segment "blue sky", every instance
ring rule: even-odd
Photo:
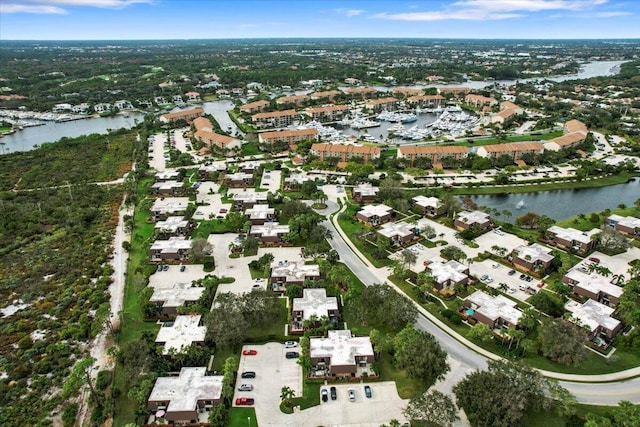
[[[640,38],[640,0],[448,0],[394,1],[280,0],[0,0],[0,40],[73,40],[254,38],[273,37],[395,37],[439,38]]]

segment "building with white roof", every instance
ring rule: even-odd
[[[623,292],[623,288],[612,283],[613,278],[609,278],[599,274],[595,270],[590,272],[584,264],[579,264],[563,275],[562,282],[570,286],[575,294],[586,297],[606,305],[614,307],[618,304],[620,298]]]
[[[609,343],[622,328],[621,321],[611,317],[615,309],[590,299],[582,304],[570,299],[565,305],[565,309],[571,313],[571,320],[588,330],[590,339],[597,342],[600,340],[605,345]]]
[[[250,220],[253,225],[260,225],[266,223],[266,222],[275,220],[276,216],[275,208],[272,208],[265,204],[256,204],[250,208],[245,210],[245,216]]]
[[[163,345],[162,355],[168,355],[173,350],[179,353],[180,352],[193,344],[204,344],[206,331],[206,327],[201,325],[201,315],[178,315],[173,322],[164,323],[158,332],[155,342],[159,345]]]
[[[258,239],[263,243],[270,244],[277,243],[281,243],[284,241],[284,237],[289,233],[289,226],[280,224],[277,222],[268,222],[262,225],[252,225],[249,232],[249,235]]]
[[[551,249],[536,243],[529,245],[521,245],[515,248],[512,252],[512,263],[517,267],[523,270],[537,273],[547,271],[550,267],[554,257]]]
[[[328,330],[328,338],[310,338],[310,355],[312,370],[315,376],[319,376],[333,378],[352,378],[361,377],[365,372],[370,376],[375,375],[372,370],[368,369],[369,365],[374,362],[374,354],[372,345],[369,337],[353,337],[350,330]]]
[[[466,298],[464,302],[466,316],[479,322],[486,324],[491,329],[516,328],[523,313],[517,309],[517,303],[502,295],[492,296],[480,290],[477,290]]]
[[[151,245],[150,252],[150,257],[152,262],[169,261],[180,261],[188,259],[189,251],[191,249],[192,241],[182,236],[170,237],[168,240],[157,240]]]
[[[568,250],[572,250],[579,254],[585,254],[591,251],[595,245],[595,241],[592,236],[600,230],[594,229],[590,232],[584,232],[571,228],[565,228],[554,225],[547,229],[547,235],[557,247]]]
[[[189,233],[191,228],[190,223],[184,216],[171,216],[163,220],[156,222],[155,227],[154,227],[157,232],[167,237],[176,236],[185,236]]]
[[[222,403],[222,386],[223,376],[217,375],[206,375],[206,367],[182,367],[179,376],[157,378],[156,382],[147,401],[147,409],[154,412],[159,411],[164,411],[163,418],[175,423],[187,423],[208,422],[208,410],[215,404]]]
[[[189,304],[196,303],[204,293],[205,288],[193,286],[191,283],[175,283],[167,288],[153,288],[153,293],[149,301],[158,304],[162,306],[162,314],[166,316],[177,315],[177,307],[182,307]]]
[[[371,203],[375,201],[379,188],[369,183],[362,183],[353,188],[353,197],[355,201],[366,203]]]
[[[216,161],[206,164],[201,164],[198,170],[198,174],[200,178],[209,178],[212,173],[219,172],[227,172],[227,163],[223,161]]]
[[[180,215],[184,215],[189,204],[189,197],[167,197],[165,198],[157,198],[150,209],[150,214],[153,221],[157,221],[168,216]]]
[[[179,181],[171,180],[166,181],[161,181],[154,183],[151,187],[151,191],[153,194],[164,195],[175,195],[181,192],[184,187],[184,183]]]
[[[321,277],[319,265],[315,264],[305,264],[304,260],[300,261],[280,261],[272,263],[271,268],[271,272],[270,283],[280,288],[286,287],[287,285],[296,284],[301,285],[308,280],[317,280]]]
[[[180,172],[178,170],[172,169],[167,169],[165,170],[156,172],[155,177],[155,182],[168,181],[175,181],[179,180],[180,176]]]
[[[479,231],[483,232],[487,230],[491,227],[491,220],[489,214],[478,210],[472,211],[463,211],[458,214],[454,222],[455,227],[460,230],[475,229],[476,227]]]
[[[392,208],[383,204],[378,205],[369,205],[365,206],[356,214],[356,218],[362,222],[373,226],[377,226],[384,223],[388,222],[391,218],[393,212]]]
[[[247,189],[247,190],[233,195],[233,205],[234,209],[242,210],[246,209],[251,208],[258,204],[264,204],[268,202],[268,192],[257,192],[253,189]]]
[[[300,188],[304,182],[309,181],[313,181],[314,179],[305,173],[293,173],[289,176],[284,178],[284,190],[295,190]]]
[[[377,233],[389,239],[392,246],[401,246],[411,241],[415,236],[415,224],[410,224],[403,221],[392,223],[384,223],[377,231]]]
[[[436,289],[441,292],[446,291],[452,291],[456,285],[461,284],[463,285],[468,283],[469,279],[469,268],[455,260],[451,260],[445,263],[444,263],[439,259],[431,259],[427,265],[427,269],[430,270]]]
[[[291,333],[303,333],[304,329],[304,321],[308,321],[313,318],[320,319],[325,317],[332,321],[340,318],[337,297],[327,297],[325,288],[304,288],[302,298],[293,298],[291,322]]]
[[[225,175],[224,181],[226,186],[230,188],[243,188],[252,187],[254,184],[254,177],[252,173],[236,172],[237,173],[229,174]]]
[[[615,214],[608,217],[607,222],[608,225],[630,237],[640,237],[640,219],[635,217],[629,216],[623,217]]]
[[[423,216],[437,217],[443,213],[443,207],[442,203],[438,198],[434,197],[428,197],[420,195],[412,198],[415,207],[417,207],[421,212]]]

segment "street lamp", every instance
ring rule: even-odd
[[[250,420],[251,420],[250,416],[247,417],[248,425],[250,427],[251,425]]]

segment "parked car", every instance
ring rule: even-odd
[[[292,348],[297,347],[297,342],[293,341],[287,341],[284,343],[284,347],[287,348]]]
[[[299,353],[297,352],[289,351],[291,352],[286,352],[286,355],[285,355],[287,359],[294,359],[299,357]]]
[[[349,388],[348,391],[348,398],[351,402],[355,401],[355,390],[353,388]]]
[[[596,257],[588,257],[589,261],[596,263],[600,263],[600,259]]]
[[[235,400],[235,404],[239,406],[249,406],[254,405],[255,401],[253,398],[249,398],[243,397],[242,398],[238,398]]]
[[[522,274],[518,277],[522,280],[526,280],[526,277],[528,277],[524,274]]]
[[[256,378],[256,373],[253,371],[245,371],[241,373],[241,378],[245,379]]]
[[[371,388],[369,385],[365,385],[364,388],[365,394],[367,398],[371,398],[372,397],[372,393]]]
[[[242,355],[248,356],[251,355],[257,355],[257,351],[253,349],[242,350]]]
[[[327,402],[328,400],[328,393],[327,389],[322,388],[324,389],[321,390],[321,397],[323,402]]]
[[[510,270],[508,274],[509,275],[511,276],[512,275],[516,274],[516,271],[514,270]]]
[[[186,266],[182,265],[180,268],[180,272],[184,272],[186,270]]]
[[[330,392],[331,400],[336,400],[337,398],[337,391],[335,386],[331,386],[333,387],[330,387]]]
[[[253,389],[253,385],[251,384],[242,384],[238,387],[238,391],[252,391]]]

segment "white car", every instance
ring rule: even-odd
[[[284,347],[287,348],[293,348],[298,346],[297,342],[293,341],[287,341],[284,343]]]
[[[353,388],[349,388],[348,391],[348,397],[349,401],[354,402],[355,400],[355,390]]]

